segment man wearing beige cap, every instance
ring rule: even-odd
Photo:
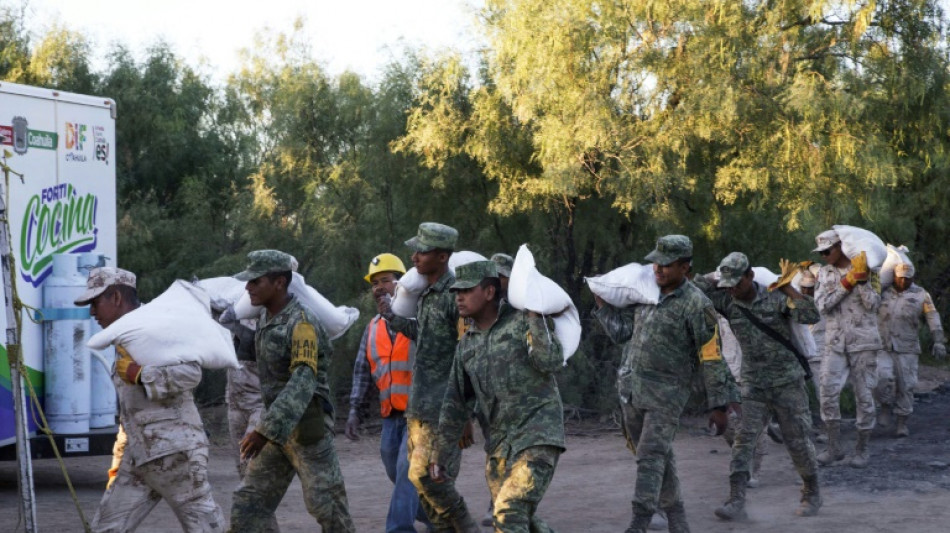
[[[408,406],[405,414],[408,424],[409,478],[417,488],[422,506],[436,531],[478,532],[479,528],[470,514],[464,500],[455,488],[453,480],[458,474],[461,462],[461,452],[459,448],[446,452],[444,465],[448,479],[438,484],[430,477],[428,466],[438,434],[439,415],[457,345],[459,316],[454,297],[449,291],[456,278],[448,268],[448,261],[457,244],[458,232],[453,228],[436,222],[424,222],[418,228],[417,235],[404,243],[413,250],[412,261],[417,272],[427,280],[428,286],[420,296],[416,318],[409,319],[395,315],[387,305],[380,306],[380,313],[389,323],[392,330],[404,334],[417,344]]]
[[[855,394],[857,439],[850,465],[856,468],[865,468],[869,460],[868,441],[875,422],[875,407],[872,392],[877,382],[877,357],[883,346],[878,328],[877,310],[880,304],[880,284],[876,274],[870,273],[865,252],[861,252],[850,259],[843,251],[840,238],[835,230],[829,230],[817,235],[815,251],[821,255],[826,264],[819,270],[814,302],[826,322],[825,347],[822,359],[820,383],[820,398],[822,418],[825,424],[828,440],[827,449],[818,455],[819,464],[829,465],[845,458],[840,445],[840,394],[850,374]]]
[[[900,263],[895,268],[893,285],[883,291],[878,315],[881,334],[885,349],[882,355],[889,360],[879,359],[879,385],[875,392],[883,413],[892,410],[897,417],[896,436],[908,437],[907,419],[913,411],[913,393],[917,383],[918,360],[921,348],[918,332],[921,318],[926,320],[933,339],[932,353],[935,358],[942,359],[946,357],[945,337],[939,315],[928,292],[913,282],[915,271],[912,264]]]
[[[221,510],[214,501],[207,474],[208,441],[192,394],[201,379],[201,369],[197,361],[159,366],[140,366],[120,344],[113,379],[118,394],[120,422],[124,430],[116,444],[115,455],[119,463],[114,482],[110,482],[91,525],[92,531],[134,531],[160,500],[164,499],[175,513],[183,530],[189,532],[223,531],[225,524]],[[75,301],[76,306],[90,305],[90,313],[104,329],[140,305],[137,295],[135,275],[125,270],[111,267],[101,267],[90,270],[86,291]]]

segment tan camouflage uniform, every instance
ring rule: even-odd
[[[174,511],[184,531],[193,532],[224,531],[224,516],[214,501],[211,488],[207,478],[208,442],[193,397],[193,390],[201,380],[201,368],[197,362],[163,366],[144,366],[140,376],[141,384],[130,384],[114,374],[113,379],[119,398],[119,415],[126,438],[124,446],[120,437],[113,452],[121,460],[117,477],[102,499],[90,527],[96,532],[123,532],[135,530],[160,500],[164,499]]]
[[[894,413],[899,416],[909,416],[913,411],[913,393],[917,383],[918,361],[921,348],[918,332],[922,316],[926,320],[935,344],[945,344],[945,339],[939,315],[928,292],[914,283],[903,292],[897,291],[893,286],[884,290],[878,315],[881,334],[885,349],[884,354],[885,360],[879,359],[878,375],[879,385],[875,392],[878,400],[884,405],[895,405]],[[883,369],[881,362],[886,362]]]
[[[855,392],[857,415],[856,427],[860,430],[872,430],[875,423],[875,407],[872,392],[877,382],[877,358],[882,346],[878,325],[877,311],[880,304],[880,286],[873,272],[868,282],[857,284],[851,292],[842,286],[841,280],[851,268],[840,270],[832,265],[824,265],[819,271],[815,296],[815,305],[826,322],[825,343],[821,367],[820,390],[821,415],[823,421],[841,421],[840,394],[850,374]]]

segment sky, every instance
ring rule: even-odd
[[[475,36],[475,12],[482,0],[170,0],[28,0],[28,29],[39,37],[56,24],[81,33],[91,42],[98,66],[105,68],[103,57],[113,42],[121,42],[142,58],[147,47],[162,37],[190,65],[221,81],[240,68],[239,49],[252,46],[256,32],[266,28],[279,32],[291,32],[295,18],[304,17],[307,38],[313,45],[313,55],[333,76],[349,69],[369,79],[378,79],[382,67],[401,56],[406,46],[434,51],[452,47],[469,55],[478,47],[478,40]]]

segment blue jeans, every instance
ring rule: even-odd
[[[415,533],[414,521],[418,520],[426,524],[429,522],[420,504],[416,489],[408,478],[409,462],[407,446],[408,433],[406,419],[400,415],[382,419],[382,429],[380,445],[380,454],[388,476],[394,485],[386,521],[386,533],[402,532]]]

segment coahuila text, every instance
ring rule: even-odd
[[[58,253],[78,253],[92,250],[96,246],[98,229],[96,225],[98,198],[92,194],[80,195],[71,184],[61,184],[43,190],[29,199],[21,228],[20,243],[20,269],[22,278],[37,287],[52,271],[52,255]]]

